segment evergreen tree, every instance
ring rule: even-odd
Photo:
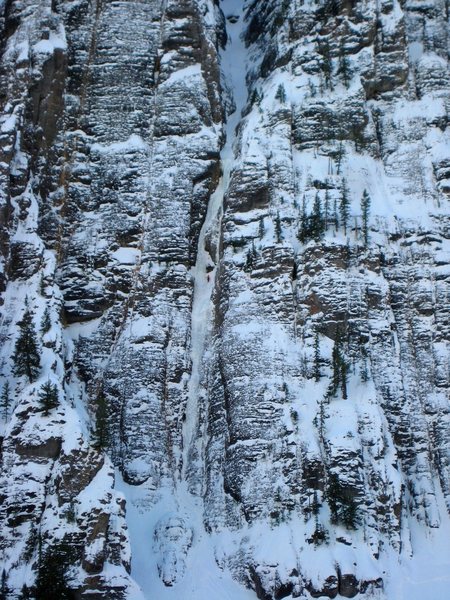
[[[341,357],[340,334],[339,329],[336,334],[336,337],[332,352],[332,366],[333,370],[331,390],[331,394],[334,396],[338,390],[341,380],[341,369],[340,365]]]
[[[252,246],[251,253],[252,251],[253,264],[255,265],[258,258],[258,254],[255,247],[254,241],[252,241]]]
[[[351,77],[350,70],[350,63],[348,58],[345,52],[345,48],[342,42],[339,49],[339,59],[338,74],[341,75],[344,86],[348,89]]]
[[[337,204],[337,200],[338,199],[334,198],[333,209],[333,223],[335,231],[336,233],[339,227],[339,221]]]
[[[74,500],[70,500],[68,507],[65,514],[65,517],[69,523],[73,523],[76,522],[76,510]]]
[[[25,583],[22,587],[21,592],[18,598],[18,600],[32,600],[32,595],[30,591],[30,590],[26,584]]]
[[[108,444],[109,435],[108,434],[108,426],[107,422],[108,412],[107,402],[102,388],[97,397],[97,403],[95,417],[95,428],[93,438],[93,446],[99,449],[104,449]]]
[[[4,568],[2,571],[0,587],[0,600],[8,600],[10,595],[11,591],[8,586],[7,581],[8,577]]]
[[[39,286],[39,292],[41,296],[45,296],[45,292],[46,286],[44,275],[42,274],[40,279]]]
[[[365,383],[369,380],[368,370],[367,359],[367,352],[365,348],[363,347],[361,351],[362,357],[362,364],[360,372],[361,377],[361,381]]]
[[[318,498],[317,490],[314,490],[313,496],[313,500],[311,504],[311,513],[316,517],[318,517],[320,511],[321,505]]]
[[[320,197],[317,191],[315,198],[313,206],[313,212],[311,216],[311,220],[310,231],[313,238],[316,242],[320,241],[322,239],[324,231],[324,222],[322,212],[322,207]]]
[[[330,392],[333,397],[336,393],[340,386],[341,387],[343,399],[347,399],[348,365],[344,357],[342,349],[342,342],[339,328],[336,333],[336,337],[332,353],[332,358],[333,376],[330,388]]]
[[[40,370],[40,358],[38,350],[38,346],[35,329],[33,321],[33,316],[28,306],[28,301],[25,299],[25,311],[21,320],[18,325],[20,331],[19,336],[16,342],[13,358],[14,364],[13,371],[16,376],[26,375],[31,383],[36,378]]]
[[[344,233],[346,236],[349,216],[350,214],[350,201],[348,187],[345,179],[342,179],[342,185],[341,196],[339,209],[340,215],[340,221],[344,228]]]
[[[341,141],[339,145],[338,151],[336,157],[337,170],[337,174],[340,175],[341,168],[343,156],[344,156],[344,149],[342,141]]]
[[[351,252],[350,241],[348,237],[346,241],[345,254],[345,258],[346,268],[347,270],[350,266],[350,263],[352,254]]]
[[[298,268],[296,263],[294,261],[292,272],[292,280],[295,281],[297,280],[298,272]]]
[[[255,88],[253,91],[251,98],[251,105],[255,104],[255,102],[258,106],[260,105],[263,98],[263,95]]]
[[[316,521],[315,525],[315,529],[312,535],[308,540],[309,543],[313,543],[316,547],[328,542],[329,538],[326,530],[322,524]]]
[[[304,244],[308,239],[309,231],[308,233],[309,228],[308,223],[308,217],[306,209],[306,200],[305,196],[303,196],[301,212],[300,217],[300,226],[298,236],[299,240]]]
[[[311,97],[315,97],[317,94],[317,90],[315,85],[311,79],[308,79],[308,83],[310,94]]]
[[[264,217],[261,217],[261,218],[259,222],[259,239],[263,239],[265,232]]]
[[[247,252],[246,257],[246,261],[244,266],[244,270],[248,272],[250,272],[252,271],[254,267],[253,260],[253,254],[250,248]]]
[[[328,187],[327,187],[325,192],[324,213],[324,228],[325,232],[328,228],[330,219],[330,196]]]
[[[329,43],[328,40],[324,40],[320,48],[320,53],[322,56],[322,70],[324,74],[325,82],[326,87],[332,90],[333,89],[332,82],[332,62]]]
[[[320,345],[318,332],[316,330],[314,341],[314,378],[317,383],[320,379],[321,377],[320,364]]]
[[[313,533],[311,537],[308,541],[310,543],[314,543],[315,546],[318,546],[328,541],[328,534],[326,530],[323,526],[319,521],[319,516],[321,505],[320,500],[319,502],[317,491],[314,491],[313,500],[311,506],[311,512],[314,516],[315,528]]]
[[[52,384],[49,379],[45,384],[43,384],[39,393],[38,396],[43,411],[45,416],[47,416],[51,410],[57,407],[59,403],[59,395],[57,386],[54,384]]]
[[[278,211],[276,216],[275,223],[275,231],[277,242],[280,243],[282,239],[282,229],[280,217],[279,213]]]
[[[4,421],[5,420],[6,422],[8,418],[9,409],[10,405],[10,389],[9,382],[6,382],[3,387],[3,388],[0,400],[0,408],[2,412]]]
[[[43,334],[47,333],[50,329],[51,327],[51,323],[50,312],[48,308],[47,306],[44,311],[43,316],[41,322],[40,332]]]
[[[331,523],[336,524],[339,522],[339,514],[341,491],[339,480],[337,475],[333,473],[329,475],[328,484],[326,490],[326,499],[328,503],[330,509],[331,515]]]
[[[348,529],[356,529],[358,522],[358,517],[357,506],[351,491],[342,485],[337,474],[332,473],[329,478],[326,493],[327,502],[330,508],[331,516],[331,522],[334,524],[342,524]]]
[[[366,190],[364,190],[361,200],[362,222],[362,228],[364,244],[367,247],[369,240],[368,226],[369,214],[371,202],[370,196]]]
[[[347,389],[348,377],[349,364],[347,363],[343,357],[341,357],[341,381],[342,397],[344,400],[348,399]]]
[[[244,268],[245,271],[250,272],[254,269],[258,256],[254,243],[253,241],[252,243],[252,247],[247,252],[246,258],[246,262]]]
[[[352,530],[356,530],[358,523],[358,516],[357,507],[354,501],[347,499],[346,503],[344,503],[341,509],[341,517],[342,523],[347,529]]]
[[[73,562],[73,552],[68,544],[63,539],[40,556],[36,583],[35,600],[74,600],[75,596],[69,586],[69,580],[67,574],[68,569]]]
[[[286,101],[286,95],[285,88],[283,84],[280,84],[278,87],[275,97],[280,103],[284,104]]]

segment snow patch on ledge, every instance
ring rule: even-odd
[[[96,152],[100,154],[116,154],[130,152],[140,151],[144,152],[148,150],[148,145],[143,141],[141,137],[133,133],[126,141],[118,142],[106,145],[107,144],[94,143],[91,147],[91,151]]]

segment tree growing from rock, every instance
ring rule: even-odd
[[[40,358],[36,332],[33,320],[33,316],[29,308],[27,300],[25,302],[26,307],[22,318],[17,324],[20,331],[19,336],[16,342],[13,357],[14,364],[13,373],[17,376],[26,376],[30,382],[34,381],[38,375],[40,370]]]

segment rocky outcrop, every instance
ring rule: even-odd
[[[25,583],[32,588],[48,548],[72,548],[68,585],[77,598],[147,598],[170,594],[188,600],[204,582],[185,585],[202,560],[247,587],[261,599],[372,596],[393,599],[392,582],[420,551],[417,530],[432,537],[449,528],[450,482],[448,347],[449,222],[448,31],[443,4],[337,1],[321,3],[191,0],[130,2],[14,0],[1,7],[0,234],[2,477],[0,481],[1,562],[14,598]],[[36,375],[29,378],[14,368],[18,328],[26,306],[31,312],[39,359]],[[58,402],[47,411],[42,400],[46,384],[55,387]],[[246,71],[246,82],[236,89],[236,63]],[[393,559],[400,564],[396,577],[389,570]],[[363,190],[371,197],[363,215]]]

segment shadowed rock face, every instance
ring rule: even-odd
[[[189,369],[189,336],[192,281],[188,271],[195,262],[197,240],[210,194],[218,183],[221,110],[216,27],[205,27],[203,9],[195,2],[100,2],[7,3],[3,18],[2,57],[1,211],[2,289],[13,290],[13,299],[5,295],[2,336],[7,342],[3,356],[13,353],[15,338],[11,336],[27,293],[38,329],[45,305],[50,310],[52,327],[42,338],[41,372],[37,381],[12,380],[8,428],[3,442],[4,482],[15,481],[14,488],[3,489],[4,559],[8,571],[15,555],[33,564],[39,543],[45,549],[61,538],[75,549],[75,563],[81,566],[71,585],[85,598],[91,593],[121,598],[130,587],[130,554],[123,499],[114,489],[113,471],[102,455],[106,449],[128,482],[138,483],[151,478],[156,489],[162,477],[176,470],[175,449],[179,448],[186,380]],[[39,407],[39,388],[47,376],[58,383],[61,405],[46,418]],[[95,429],[100,401],[106,408],[104,418],[108,432],[101,450],[91,445],[90,430]],[[70,343],[62,328],[74,329],[85,322],[90,332]],[[23,527],[20,541],[12,543],[8,527]],[[71,405],[75,402],[85,405],[84,425]],[[11,363],[3,362],[2,376],[11,378]],[[104,573],[105,564],[116,565],[116,577]],[[213,4],[204,6],[213,15]]]
[[[70,585],[79,598],[123,598],[135,592],[124,496],[115,489],[117,478],[147,494],[142,520],[156,524],[147,547],[163,584],[176,590],[189,568],[189,557],[204,534],[234,540],[215,553],[215,562],[261,598],[389,596],[389,553],[403,557],[418,551],[411,533],[416,525],[428,533],[449,527],[450,486],[448,346],[450,339],[448,290],[450,157],[447,128],[450,97],[447,53],[448,31],[443,4],[351,3],[244,2],[245,55],[240,58],[247,73],[248,98],[236,133],[230,183],[223,189],[221,155],[232,98],[226,63],[220,56],[229,28],[242,23],[227,0],[147,0],[143,2],[11,0],[1,9],[0,124],[0,231],[2,476],[0,484],[1,559],[16,594],[38,571],[38,555],[62,540],[74,549]],[[15,345],[26,296],[32,311],[40,355],[40,372],[33,382],[13,372]],[[45,415],[40,389],[48,380],[58,387],[58,406]],[[223,192],[223,217],[207,217],[207,207],[216,188]],[[360,201],[365,188],[372,199],[366,224]],[[174,507],[156,518],[164,494],[174,499]],[[213,310],[196,314],[199,297]],[[348,217],[342,212],[342,196],[349,198]],[[205,272],[199,271],[205,249],[209,255]],[[206,323],[202,330],[194,322],[200,314]],[[29,579],[18,573],[31,564]],[[40,325],[47,310],[51,325]]]

